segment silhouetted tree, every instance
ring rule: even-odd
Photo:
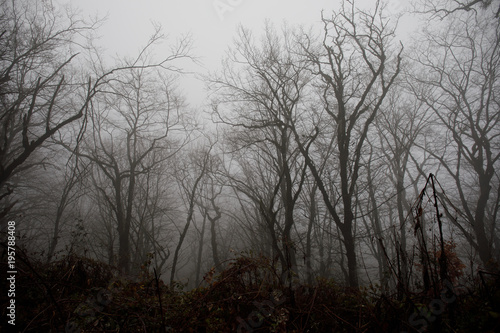
[[[183,101],[175,90],[175,78],[168,76],[160,70],[160,66],[150,65],[148,50],[147,46],[136,60],[125,62],[122,70],[114,74],[113,81],[109,83],[100,100],[92,104],[92,133],[84,138],[75,153],[91,162],[99,176],[98,190],[113,213],[118,233],[118,268],[125,274],[130,273],[131,251],[130,240],[133,221],[140,215],[135,206],[139,183],[159,165],[176,155],[189,139],[186,116],[181,113],[184,109]],[[173,53],[162,62],[162,66],[169,65],[174,60],[188,57],[189,41],[185,39],[180,41]],[[161,38],[161,33],[158,29],[148,44],[152,45]]]
[[[238,41],[226,61],[227,65],[222,74],[210,80],[219,93],[214,105],[214,110],[217,120],[233,127],[231,149],[240,156],[238,162],[247,174],[254,173],[254,179],[236,184],[237,188],[254,200],[264,218],[273,243],[272,247],[280,259],[284,273],[295,269],[297,265],[295,243],[291,233],[295,225],[295,208],[301,192],[306,170],[290,130],[291,123],[301,116],[301,98],[309,81],[309,76],[302,61],[293,52],[293,34],[285,28],[280,35],[268,24],[261,42],[256,44],[249,30],[240,29]],[[257,185],[256,180],[262,177],[263,184]],[[251,168],[257,159],[259,161],[253,170]],[[261,186],[253,189],[248,186]]]
[[[433,113],[440,126],[439,145],[430,152],[434,158],[438,160],[454,184],[447,194],[456,193],[456,199],[464,215],[467,224],[463,225],[452,219],[470,243],[477,251],[484,265],[490,264],[498,242],[499,183],[498,166],[500,155],[499,137],[500,114],[499,110],[500,102],[498,94],[500,83],[500,24],[498,20],[491,17],[496,14],[490,9],[479,15],[463,12],[447,16],[441,31],[427,30],[414,58],[419,65],[413,74],[412,86],[415,94]]]
[[[305,145],[312,143],[320,134],[320,127],[316,127],[308,136],[312,139],[307,143],[302,143],[299,133],[295,131],[296,140],[323,197],[326,206],[341,234],[347,257],[349,286],[358,287],[356,244],[354,236],[356,196],[359,174],[362,169],[361,160],[369,130],[378,114],[385,98],[400,70],[402,47],[398,54],[392,45],[395,27],[389,25],[388,19],[384,18],[379,0],[371,13],[357,9],[353,1],[346,1],[338,12],[334,12],[330,19],[323,15],[324,33],[321,43],[316,43],[306,36],[301,40],[302,51],[313,67],[312,72],[317,75],[324,111],[333,129],[329,129],[330,133],[335,133],[335,153],[327,156],[334,160],[339,175],[338,199],[328,190],[326,180],[318,171],[318,163]]]
[[[7,214],[16,202],[7,199],[14,189],[14,177],[32,168],[48,163],[45,154],[36,154],[52,137],[71,124],[87,115],[90,102],[105,82],[109,73],[102,73],[92,77],[91,73],[77,75],[72,66],[85,50],[81,36],[91,35],[98,26],[98,22],[87,23],[72,13],[63,13],[52,6],[49,2],[11,1],[0,1],[0,126],[0,198],[3,202],[0,218]]]

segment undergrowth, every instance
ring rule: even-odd
[[[260,256],[242,256],[232,262],[221,272],[210,271],[205,275],[203,287],[184,291],[182,285],[168,286],[146,267],[138,280],[122,279],[111,267],[100,262],[72,255],[47,265],[24,257],[18,261],[16,304],[16,330],[26,332],[312,332],[465,332],[473,331],[492,332],[500,330],[500,280],[497,274],[483,274],[477,277],[475,287],[457,289],[453,284],[441,286],[439,297],[428,291],[408,292],[401,298],[374,287],[358,289],[347,288],[332,280],[319,279],[312,285],[295,283],[291,286],[282,281],[280,273],[268,258]],[[2,295],[2,317],[6,317],[6,295]],[[5,331],[5,325],[0,330]]]

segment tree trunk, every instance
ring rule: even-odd
[[[179,254],[181,248],[186,235],[193,218],[194,211],[195,197],[198,186],[199,183],[205,174],[206,162],[205,163],[202,170],[193,185],[193,187],[189,194],[188,198],[189,202],[188,214],[186,220],[186,224],[184,228],[182,233],[181,233],[179,241],[175,250],[172,266],[170,278],[170,285],[172,288],[174,284],[174,280]]]
[[[200,281],[200,277],[201,265],[203,251],[204,241],[205,226],[206,224],[207,214],[204,214],[203,217],[202,227],[201,229],[199,245],[198,250],[196,267],[195,278],[195,282],[196,286],[199,286]]]
[[[346,252],[347,263],[348,269],[348,283],[350,287],[355,288],[359,287],[358,275],[357,262],[357,257],[355,249],[355,243],[354,238],[352,234],[352,217],[350,222],[346,218],[345,222],[346,222],[340,230],[341,230],[343,236],[343,240]]]
[[[312,259],[312,241],[311,237],[313,226],[315,222],[317,214],[316,195],[317,187],[315,184],[311,190],[309,206],[309,220],[307,232],[306,237],[306,251],[305,255],[306,271],[307,284],[312,285],[313,283],[313,274],[311,261]]]
[[[492,264],[492,258],[491,243],[486,234],[485,223],[485,215],[487,204],[490,194],[491,189],[490,182],[492,177],[486,175],[482,175],[479,182],[480,184],[480,194],[477,203],[475,213],[475,217],[473,227],[477,240],[479,257],[487,269]]]
[[[216,270],[220,270],[221,268],[221,263],[218,254],[218,249],[216,233],[216,222],[220,219],[221,215],[220,208],[216,206],[214,201],[212,198],[212,206],[214,207],[216,214],[216,215],[213,219],[207,212],[207,216],[210,222],[211,240],[212,254]]]

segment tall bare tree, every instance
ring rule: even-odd
[[[54,218],[54,223],[52,233],[49,239],[49,248],[47,254],[47,262],[50,262],[55,253],[61,235],[61,231],[64,224],[64,215],[70,206],[77,204],[79,198],[83,196],[85,192],[79,185],[83,183],[83,178],[88,175],[87,170],[78,165],[78,160],[72,156],[70,161],[67,163],[63,179],[63,185],[62,190],[59,195]]]
[[[313,72],[318,77],[325,114],[329,117],[335,136],[335,155],[330,155],[338,169],[339,177],[339,198],[334,197],[328,189],[324,178],[318,172],[318,164],[306,147],[296,130],[295,135],[301,151],[322,195],[328,210],[342,235],[348,264],[348,284],[353,287],[358,287],[357,259],[354,232],[356,216],[354,199],[356,194],[359,175],[362,168],[361,159],[369,130],[378,114],[385,98],[400,70],[402,46],[398,52],[392,45],[395,29],[383,15],[380,2],[376,2],[375,8],[371,13],[357,9],[353,1],[344,1],[340,10],[328,18],[323,15],[324,31],[323,39],[319,45],[306,36],[301,41],[302,51],[314,67]],[[309,133],[310,145],[320,134],[318,126]]]
[[[463,12],[448,17],[444,22],[440,22],[442,30],[427,30],[414,59],[419,65],[412,77],[414,93],[434,114],[441,127],[440,147],[435,147],[431,153],[441,164],[454,184],[447,194],[456,193],[457,203],[464,214],[465,226],[453,219],[466,238],[477,251],[483,264],[488,266],[494,258],[494,254],[498,249],[498,219],[500,192],[498,170],[500,155],[499,137],[500,133],[500,101],[499,97],[500,85],[500,24],[497,19],[491,18],[496,14],[490,9],[479,15]]]
[[[260,43],[256,43],[250,31],[242,28],[239,33],[239,39],[227,61],[228,65],[221,75],[211,80],[219,94],[214,109],[219,121],[229,125],[239,131],[239,136],[233,136],[233,150],[245,151],[241,156],[259,155],[251,157],[265,164],[266,172],[270,172],[267,185],[271,184],[272,189],[267,201],[260,203],[262,213],[266,220],[271,235],[277,234],[278,238],[273,237],[273,242],[281,242],[281,250],[276,243],[272,245],[279,256],[284,271],[288,272],[296,268],[295,244],[291,233],[295,225],[295,209],[305,177],[306,169],[293,139],[290,123],[301,117],[300,106],[302,101],[301,97],[309,81],[309,77],[304,65],[292,51],[293,33],[285,27],[280,34],[268,24]],[[251,162],[242,159],[248,170]]]
[[[181,249],[191,224],[193,222],[194,218],[196,203],[202,181],[209,169],[213,144],[212,144],[207,148],[203,148],[198,151],[194,150],[187,154],[187,159],[177,167],[178,177],[177,175],[181,195],[183,196],[186,208],[186,222],[179,236],[179,240],[175,249],[170,275],[170,285],[173,286]]]
[[[134,208],[139,184],[156,166],[170,159],[184,146],[189,137],[187,130],[187,120],[183,114],[184,106],[182,99],[175,89],[175,78],[166,73],[160,66],[149,65],[150,50],[146,48],[137,59],[125,62],[122,70],[114,74],[113,81],[109,83],[101,99],[93,103],[92,114],[92,133],[84,138],[76,151],[79,156],[91,162],[103,183],[99,185],[99,191],[113,212],[117,228],[119,244],[118,255],[118,268],[126,274],[130,272],[131,250],[130,242],[132,224],[138,213]],[[189,41],[184,39],[180,43],[162,64],[169,64],[174,60],[188,57]],[[158,29],[148,45],[154,44],[162,36]]]
[[[12,1],[0,1],[0,126],[0,199],[4,199],[0,217],[4,216],[13,206],[15,202],[8,202],[8,196],[14,190],[12,180],[22,172],[48,162],[46,154],[33,154],[47,144],[50,138],[86,115],[90,102],[106,79],[107,74],[97,74],[93,80],[89,71],[88,79],[81,80],[71,67],[79,57],[79,52],[85,53],[85,40],[81,41],[81,36],[91,35],[98,26],[98,22],[94,23],[86,23],[75,15],[53,7],[50,2]]]

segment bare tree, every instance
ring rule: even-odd
[[[179,46],[175,48],[174,53],[163,61],[161,66],[150,65],[148,48],[144,49],[136,60],[125,62],[120,71],[114,73],[113,79],[107,86],[100,100],[94,102],[92,110],[92,133],[84,138],[76,151],[79,156],[88,160],[95,166],[94,171],[100,174],[100,179],[104,181],[98,188],[103,197],[112,209],[118,232],[119,245],[118,254],[118,268],[126,274],[130,272],[131,251],[130,238],[132,225],[137,212],[134,208],[140,179],[144,178],[158,165],[170,159],[185,145],[189,138],[187,131],[187,118],[181,112],[184,108],[183,102],[175,90],[175,77],[169,76],[159,68],[174,60],[188,57],[189,45],[188,40],[181,40]],[[161,37],[160,30],[157,30],[148,45],[152,45]]]
[[[190,226],[193,221],[195,212],[195,207],[198,194],[202,179],[205,177],[210,165],[210,154],[213,147],[213,143],[204,152],[204,148],[199,154],[196,150],[188,154],[188,160],[179,166],[177,172],[180,174],[177,176],[180,192],[185,199],[187,212],[186,213],[186,222],[180,234],[178,243],[175,249],[170,276],[170,285],[173,286],[180,252]]]
[[[199,285],[202,266],[202,261],[215,272],[222,270],[219,241],[222,241],[219,237],[223,212],[223,208],[220,202],[226,184],[219,178],[222,170],[222,160],[218,155],[211,152],[209,158],[206,173],[204,177],[201,181],[201,185],[195,201],[199,211],[202,216],[202,223],[201,230],[195,226],[200,236],[196,263],[195,280],[196,285]],[[208,221],[208,225],[210,235],[211,259],[203,259],[203,253],[205,249],[205,232]],[[217,145],[216,141],[212,144]]]
[[[204,218],[208,219],[210,226],[210,241],[212,252],[212,256],[216,270],[220,270],[222,267],[218,249],[219,247],[217,239],[217,233],[218,225],[222,216],[222,207],[218,202],[224,187],[218,179],[218,173],[220,173],[221,161],[217,156],[214,155],[210,157],[208,172],[204,181],[203,187],[198,204],[202,213]]]
[[[375,119],[372,147],[381,158],[376,158],[377,162],[373,161],[374,157],[370,154],[367,173],[368,178],[367,182],[373,216],[377,232],[377,246],[379,255],[384,256],[381,250],[379,240],[383,239],[381,223],[375,222],[383,217],[379,216],[380,205],[386,202],[387,209],[394,210],[398,221],[398,238],[393,241],[398,245],[397,249],[401,254],[401,282],[407,285],[409,276],[407,264],[407,230],[411,227],[407,221],[407,216],[410,211],[411,204],[408,197],[408,189],[418,184],[419,180],[424,179],[426,175],[419,172],[413,165],[412,156],[421,152],[417,144],[423,142],[423,137],[429,135],[430,122],[431,116],[427,114],[423,103],[419,101],[406,90],[402,84],[398,84],[388,97],[384,106],[384,111]],[[376,202],[375,197],[384,198]],[[386,241],[391,237],[386,233]],[[419,192],[412,193],[417,197]],[[383,261],[385,258],[378,259]]]
[[[173,172],[166,172],[165,170],[173,169],[175,162],[167,160],[162,163],[155,164],[144,176],[139,178],[136,186],[137,190],[133,209],[138,213],[133,216],[131,232],[131,239],[133,243],[133,249],[134,259],[131,261],[138,266],[152,259],[152,261],[157,272],[161,272],[170,256],[171,252],[169,247],[173,239],[171,232],[173,225],[172,221],[176,219],[177,215],[173,206],[176,202],[174,193],[172,193],[167,189],[175,187],[175,177]]]
[[[262,175],[270,173],[266,186],[271,185],[270,197],[259,203],[261,211],[267,222],[268,229],[274,241],[281,244],[272,244],[280,259],[283,271],[289,273],[297,267],[295,243],[292,234],[295,223],[295,208],[299,198],[306,172],[305,166],[293,139],[290,123],[301,117],[301,109],[302,95],[309,81],[309,77],[304,65],[293,52],[291,29],[284,27],[280,34],[268,24],[260,43],[256,43],[249,30],[240,29],[239,39],[228,60],[228,65],[221,76],[211,80],[220,94],[214,108],[219,121],[228,124],[240,133],[233,137],[233,150],[243,152],[240,156],[251,156],[265,164]],[[247,166],[247,173],[251,162],[244,158],[241,162]],[[259,200],[263,196],[253,196],[254,200]],[[249,195],[252,190],[244,189]]]
[[[477,13],[477,9],[485,9],[490,8],[494,1],[492,0],[448,0],[444,1],[428,0],[414,0],[413,7],[414,12],[420,13],[428,15],[432,18],[436,17],[442,19],[448,16],[462,11],[467,12],[473,12]],[[496,12],[495,17],[498,18],[500,14],[500,4]]]
[[[373,13],[357,10],[353,1],[346,1],[339,12],[333,12],[331,19],[323,16],[324,32],[321,44],[317,45],[306,35],[301,42],[303,52],[314,67],[313,73],[318,76],[324,110],[330,119],[335,135],[335,152],[340,181],[339,188],[341,204],[332,195],[318,171],[318,162],[313,159],[305,144],[300,144],[301,140],[299,133],[295,130],[295,135],[301,151],[322,195],[328,210],[342,235],[347,257],[349,286],[358,287],[357,260],[354,235],[355,219],[355,198],[361,165],[361,158],[369,130],[378,114],[385,98],[400,70],[402,47],[398,54],[391,45],[395,30],[383,16],[378,0]],[[310,145],[320,134],[318,126],[309,133]]]
[[[428,30],[416,53],[415,61],[420,65],[412,76],[414,93],[433,113],[442,128],[440,138],[440,147],[435,147],[431,153],[441,164],[455,186],[449,189],[448,195],[456,192],[456,200],[464,214],[466,222],[463,226],[453,219],[471,244],[476,249],[483,264],[490,265],[498,237],[497,215],[499,210],[498,165],[500,157],[500,148],[498,139],[500,135],[499,91],[500,49],[500,23],[490,17],[495,14],[490,11],[489,16],[466,14],[448,17],[444,30],[440,32]]]
[[[235,202],[231,210],[225,212],[230,216],[233,223],[236,227],[237,235],[242,245],[240,249],[249,249],[280,260],[284,263],[284,258],[280,248],[278,246],[278,239],[277,232],[274,226],[276,224],[274,203],[275,197],[273,189],[274,179],[269,179],[270,175],[265,172],[265,163],[260,163],[258,156],[253,160],[251,166],[246,163],[238,163],[238,156],[231,156],[236,160],[227,166],[224,171],[226,182],[233,191],[234,195],[229,199]]]
[[[87,171],[84,166],[78,165],[78,159],[71,155],[72,162],[71,160],[67,163],[63,180],[64,184],[58,202],[54,219],[54,224],[52,234],[49,240],[49,248],[47,254],[47,262],[50,262],[58,245],[62,227],[64,223],[64,214],[68,208],[77,203],[78,199],[86,193],[78,186],[82,183],[82,179],[88,175]]]
[[[104,82],[106,74],[97,75],[93,80],[89,77],[87,81],[80,81],[80,76],[74,75],[71,67],[80,52],[85,50],[77,40],[81,36],[89,35],[98,27],[99,23],[87,23],[70,13],[65,14],[55,8],[48,2],[14,1],[0,1],[0,119],[1,123],[0,134],[0,199],[6,200],[8,195],[13,191],[11,180],[17,175],[31,168],[48,162],[44,154],[33,154],[44,146],[53,135],[86,115],[90,102]],[[5,215],[16,202],[6,203],[0,215]]]

